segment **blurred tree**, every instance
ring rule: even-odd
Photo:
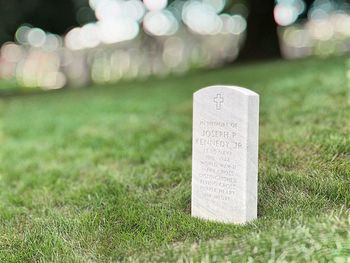
[[[245,60],[273,58],[277,58],[281,56],[277,32],[277,27],[276,23],[274,19],[273,12],[275,4],[275,0],[267,0],[263,1],[259,0],[249,0],[248,3],[249,12],[247,22],[247,36],[244,44],[239,56],[238,60]]]
[[[71,0],[59,0],[61,1],[53,0],[34,0],[35,5],[36,6],[29,11],[24,9],[24,22],[31,24],[36,27],[39,27],[44,30],[54,33],[61,34],[65,33],[68,28],[77,25],[75,7]],[[33,2],[32,0],[29,2]]]
[[[247,36],[238,58],[239,61],[251,60],[272,59],[281,57],[280,47],[277,32],[277,25],[274,18],[274,14],[275,0],[248,0],[247,3],[249,11],[247,22]],[[304,0],[305,4],[305,10],[301,17],[305,18],[314,0]]]
[[[81,23],[86,23],[95,19],[93,13],[88,4],[88,0],[10,0],[0,0],[0,44],[6,41],[13,40],[14,34],[19,26],[24,23],[28,23],[35,27],[38,27],[44,30],[52,33],[61,34],[67,32],[69,28],[77,26]]]

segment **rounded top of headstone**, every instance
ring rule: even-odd
[[[241,87],[237,86],[223,85],[212,85],[214,86],[209,86],[196,91],[194,94],[196,94],[214,89],[226,89],[234,91],[242,94],[248,96],[258,96],[260,95],[255,92],[246,88]]]

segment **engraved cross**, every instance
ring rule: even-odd
[[[216,94],[218,95],[214,98],[214,102],[216,103],[216,109],[219,110],[221,109],[222,104],[224,101],[224,99],[221,94]]]

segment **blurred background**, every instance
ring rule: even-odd
[[[162,77],[171,74],[182,74],[190,69],[219,67],[229,64],[247,61],[279,58],[292,59],[313,55],[324,56],[347,53],[350,49],[350,1],[338,0],[192,0],[65,0],[0,0],[0,78],[8,84],[1,86],[3,89],[46,90],[81,87],[94,83],[110,83],[128,79],[142,79],[152,76]]]

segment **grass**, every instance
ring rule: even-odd
[[[311,59],[289,62],[283,61],[233,67],[159,79],[122,83],[112,86],[94,86],[84,89],[23,96],[7,96],[0,99],[0,262],[58,262],[173,261],[190,262],[195,261],[268,262],[330,262],[350,262],[350,133],[349,66],[345,57],[324,59]],[[261,98],[259,165],[259,218],[248,225],[228,225],[203,221],[190,216],[192,93],[203,86],[219,83],[245,86],[259,93]]]

